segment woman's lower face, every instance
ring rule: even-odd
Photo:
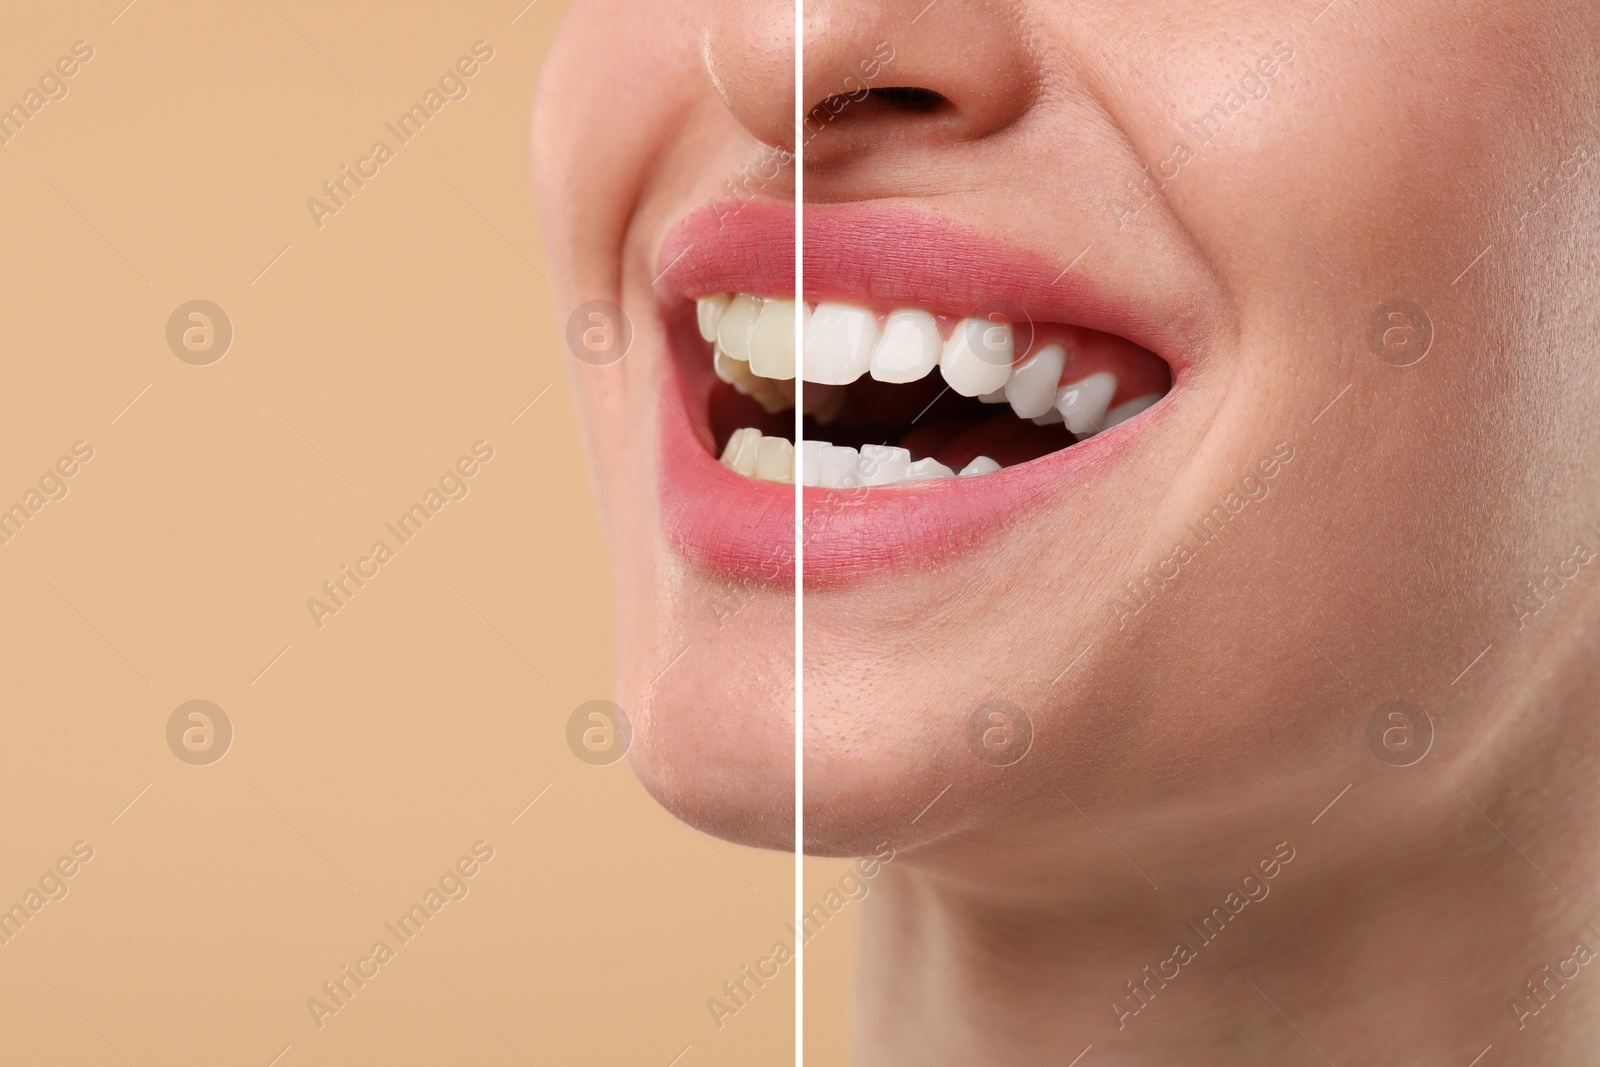
[[[795,532],[803,550],[806,850],[863,856],[890,842],[899,866],[1014,905],[1088,901],[1162,882],[1204,887],[1298,832],[1347,784],[1395,808],[1323,853],[1330,871],[1411,855],[1468,779],[1493,788],[1558,746],[1564,721],[1529,680],[1572,680],[1583,646],[1569,637],[1600,601],[1567,573],[1599,542],[1596,479],[1593,258],[1597,246],[1594,9],[1558,2],[1286,5],[1265,0],[806,3],[802,302],[795,304],[793,9],[782,4],[596,2],[578,5],[548,62],[533,148],[559,307],[618,303],[634,331],[625,359],[572,364],[618,572],[619,701],[634,719],[633,768],[667,808],[704,829],[751,845],[792,846]],[[1552,567],[1568,617],[1542,639],[1528,633],[1559,596],[1542,576]],[[1387,742],[1401,726],[1432,739],[1410,766]],[[804,469],[798,527],[793,486],[797,455]]]

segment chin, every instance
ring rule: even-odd
[[[794,688],[792,602],[774,597],[775,603],[749,605],[741,611],[737,628],[696,621],[666,628],[682,641],[664,657],[620,661],[618,692],[638,708],[629,763],[644,788],[671,814],[702,831],[742,845],[791,851],[794,840]],[[725,587],[713,578],[699,574],[685,579],[681,589],[692,602],[706,596],[726,596]],[[779,648],[762,660],[751,651],[768,647],[762,635],[768,635]],[[656,681],[655,676],[685,646],[689,650]]]

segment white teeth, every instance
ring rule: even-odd
[[[751,377],[746,361],[735,360],[719,347],[713,347],[713,368],[718,378],[737,387],[744,386],[739,391],[748,395],[749,391],[748,382]]]
[[[1043,415],[1052,410],[1061,376],[1065,366],[1066,354],[1061,346],[1052,344],[1041,348],[1015,370],[1005,386],[1005,396],[1018,417],[1032,419]]]
[[[961,476],[981,475],[994,472],[1001,469],[1000,465],[994,460],[986,456],[978,456],[960,471]]]
[[[911,461],[909,451],[895,446],[865,445],[860,450],[819,441],[804,441],[803,446],[805,484],[836,489],[864,486],[881,486],[951,477],[955,474],[950,468],[931,458]]]
[[[720,458],[723,463],[731,465],[732,458],[737,455],[745,433],[745,429],[737,429],[730,436],[725,446]]]
[[[868,444],[859,449],[810,440],[802,443],[804,485],[835,489],[882,486],[954,477],[953,469],[931,458],[912,461],[910,451],[899,447]],[[724,451],[722,462],[743,475],[793,485],[795,452],[793,445],[783,438],[764,437],[757,429],[745,428],[734,431]],[[961,476],[982,475],[1002,469],[998,463],[986,456],[979,456],[960,471]]]
[[[793,465],[794,449],[792,443],[782,438],[764,436],[760,438],[756,456],[755,477],[765,480],[793,484]]]
[[[698,298],[696,302],[698,325],[703,339],[709,342],[716,339],[718,326],[732,299],[731,294],[720,293]]]
[[[782,438],[764,437],[759,430],[747,427],[736,430],[730,436],[720,461],[744,476],[780,483],[793,484],[793,444]]]
[[[1111,409],[1106,415],[1103,429],[1108,429],[1130,419],[1146,410],[1160,400],[1162,395],[1152,393],[1131,399]]]
[[[882,337],[871,355],[869,369],[872,379],[892,383],[906,383],[920,380],[932,372],[939,361],[941,341],[936,320],[930,313],[919,310],[897,310],[890,313],[883,327]]]
[[[1076,434],[1092,434],[1102,430],[1107,409],[1117,387],[1116,377],[1110,371],[1100,371],[1079,381],[1063,386],[1057,393],[1055,406],[1062,416],[1067,428]]]
[[[937,365],[950,391],[991,404],[1008,403],[1017,417],[1041,426],[1063,425],[1079,441],[1130,419],[1156,404],[1165,393],[1149,393],[1110,407],[1119,385],[1114,373],[1104,370],[1057,388],[1069,358],[1064,344],[1045,345],[1016,367],[1012,325],[973,316],[956,322],[948,340],[940,341],[940,319],[921,309],[890,310],[881,325],[874,310],[827,300],[815,305],[786,299],[722,293],[696,299],[698,331],[711,343],[714,374],[772,414],[794,407],[803,380],[804,414],[818,423],[828,424],[845,404],[847,386],[866,375],[885,383],[910,383],[927,377]],[[932,458],[915,459],[908,449],[888,445],[836,446],[824,441],[804,441],[800,453],[790,441],[746,427],[731,434],[720,461],[745,476],[791,485],[800,477],[807,486],[830,488],[883,486],[955,477],[956,471]],[[989,456],[978,456],[958,472],[962,476],[978,476],[1003,469]],[[795,315],[803,321],[799,380],[796,376]]]
[[[817,304],[805,327],[803,358],[804,381],[835,385],[848,385],[868,372],[874,350],[879,342],[881,333],[875,314],[870,310],[852,305],[825,301]]]
[[[773,380],[787,380],[795,378],[794,341],[795,319],[795,302],[791,299],[773,299],[766,301],[751,335],[749,345],[749,369],[754,375]]]
[[[734,297],[718,323],[716,338],[717,345],[733,359],[748,361],[750,357],[750,343],[761,313],[764,300],[742,293]]]
[[[823,450],[828,447],[826,442],[807,440],[802,442],[801,450],[803,485],[815,487],[821,485]]]
[[[722,456],[722,461],[737,472],[752,478],[755,474],[756,456],[762,436],[759,431],[752,428],[742,428],[735,431],[730,437]]]
[[[820,486],[828,488],[843,488],[860,484],[859,461],[859,453],[853,448],[823,443],[820,465]]]
[[[952,477],[956,474],[951,468],[931,458],[925,458],[911,463],[903,480],[908,482]]]
[[[945,380],[952,390],[964,396],[974,397],[1003,388],[1010,377],[1013,343],[1010,324],[977,318],[968,318],[960,321],[942,348],[940,369]]]
[[[868,486],[893,484],[903,480],[911,465],[911,453],[905,448],[867,444],[861,447],[860,469],[863,484]]]
[[[719,344],[713,348],[713,369],[719,379],[732,385],[738,392],[755,400],[771,415],[792,408],[794,404],[794,383],[792,379],[776,380],[752,374],[749,363],[733,358],[723,351]]]

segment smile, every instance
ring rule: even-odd
[[[799,524],[808,585],[854,579],[887,567],[923,565],[1017,529],[1026,516],[1048,506],[1075,510],[1074,496],[1110,493],[1113,480],[1140,478],[1140,462],[1170,447],[1162,432],[1218,335],[1219,302],[1195,297],[1205,282],[1107,252],[1105,262],[1066,270],[1077,249],[1058,260],[938,216],[899,208],[807,206],[803,300],[795,301],[793,208],[757,200],[732,211],[721,205],[689,215],[662,244],[654,295],[669,354],[659,367],[660,499],[665,534],[689,559],[716,570],[778,582],[792,581],[796,539],[795,460],[804,483]],[[794,442],[797,406],[802,410],[800,455]]]
[[[807,421],[801,451],[804,484],[831,489],[898,485],[989,473],[1072,445],[1140,414],[1163,396],[1171,380],[1165,364],[1146,350],[1106,333],[1058,324],[1015,323],[998,317],[956,317],[919,308],[875,309],[838,301],[799,304],[804,338],[798,388]],[[696,321],[717,379],[739,396],[754,400],[768,416],[792,410],[796,399],[795,300],[719,292],[696,300]],[[765,434],[761,426],[737,426],[722,441],[721,462],[742,475],[792,485],[795,449],[787,433]],[[711,403],[727,402],[714,392]]]

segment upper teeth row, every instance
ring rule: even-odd
[[[937,366],[952,392],[993,402],[1009,402],[1018,417],[1063,423],[1076,435],[1101,431],[1118,382],[1111,372],[1101,371],[1074,382],[1060,384],[1068,355],[1059,344],[1044,345],[1015,367],[1012,324],[968,317],[957,322],[948,339],[942,338],[934,315],[921,309],[893,309],[881,324],[874,310],[839,302],[800,303],[804,334],[802,381],[833,386],[850,384],[865,374],[881,382],[902,383],[920,380]],[[774,411],[793,405],[795,300],[757,297],[742,293],[702,296],[696,303],[701,336],[714,343],[713,358],[716,374]],[[1156,399],[1140,397],[1141,411]]]

